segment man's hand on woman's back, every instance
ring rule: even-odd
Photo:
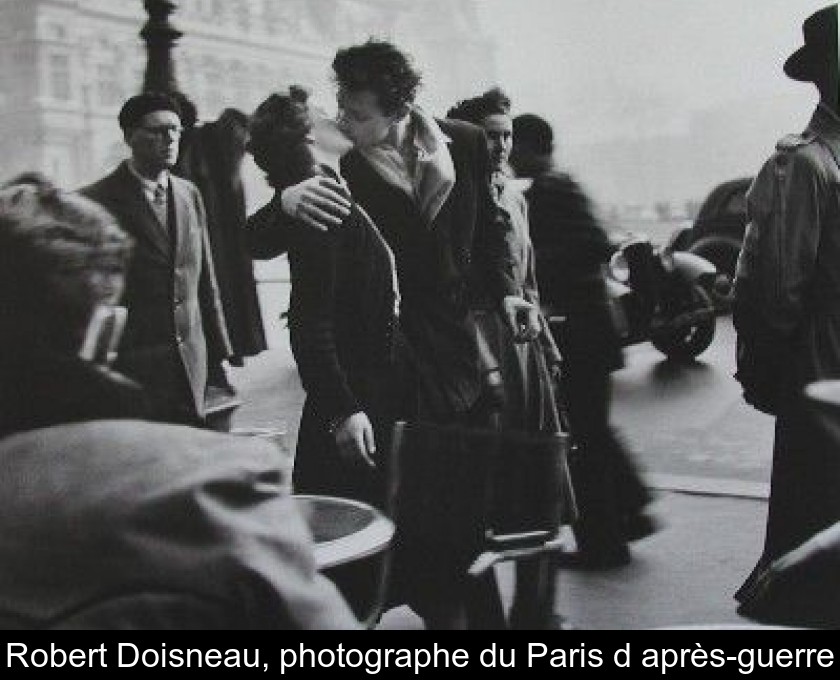
[[[324,231],[332,227],[339,226],[350,213],[351,202],[349,190],[346,185],[329,177],[316,176],[282,190],[281,201],[283,212],[313,228]]]

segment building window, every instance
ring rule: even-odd
[[[251,9],[249,3],[243,0],[240,0],[234,7],[235,11],[234,13],[237,21],[237,25],[240,30],[247,33],[251,30]]]
[[[99,64],[97,71],[97,93],[98,101],[101,106],[114,106],[119,104],[123,97],[119,82],[117,65],[113,63],[107,64]]]
[[[287,0],[287,3],[282,5],[274,0],[265,0],[263,7],[263,24],[266,32],[273,35],[280,34],[290,34],[294,35],[302,29],[302,7],[298,4],[290,4],[291,0]]]
[[[68,55],[58,54],[54,54],[49,56],[49,81],[50,87],[49,91],[52,98],[61,101],[68,101],[71,99],[70,70],[70,60]]]
[[[225,10],[225,2],[222,0],[214,0],[210,10],[212,14],[213,21],[219,25],[224,23],[227,19],[227,13]]]

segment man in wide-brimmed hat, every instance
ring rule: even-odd
[[[740,613],[751,615],[756,586],[768,565],[840,519],[840,498],[834,481],[840,479],[840,422],[830,412],[811,409],[803,391],[806,385],[820,379],[840,379],[840,165],[840,116],[838,112],[838,5],[830,5],[809,16],[803,23],[804,45],[787,59],[783,69],[790,78],[815,84],[821,100],[803,133],[784,136],[757,176],[748,194],[749,222],[736,273],[734,320],[740,342],[750,334],[757,338],[770,356],[765,367],[752,365],[757,384],[745,384],[745,395],[763,386],[765,400],[776,419],[771,487],[764,550],[757,566],[735,597],[742,603]],[[739,376],[748,373],[747,354],[739,353]]]
[[[819,88],[821,97],[836,108],[838,92],[838,32],[837,5],[831,5],[816,12],[806,19],[803,24],[804,44],[786,59],[783,72],[791,78],[799,81],[812,82]]]

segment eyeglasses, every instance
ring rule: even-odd
[[[179,126],[165,125],[160,126],[141,126],[141,129],[149,133],[162,137],[166,137],[170,135],[179,136],[183,133],[183,127]]]

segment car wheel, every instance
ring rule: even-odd
[[[694,359],[707,349],[713,340],[716,328],[715,305],[709,293],[699,285],[692,285],[687,291],[683,301],[675,311],[675,315],[683,312],[704,309],[710,312],[708,317],[694,324],[675,328],[658,330],[652,334],[651,341],[654,347],[670,359],[686,361]]]

